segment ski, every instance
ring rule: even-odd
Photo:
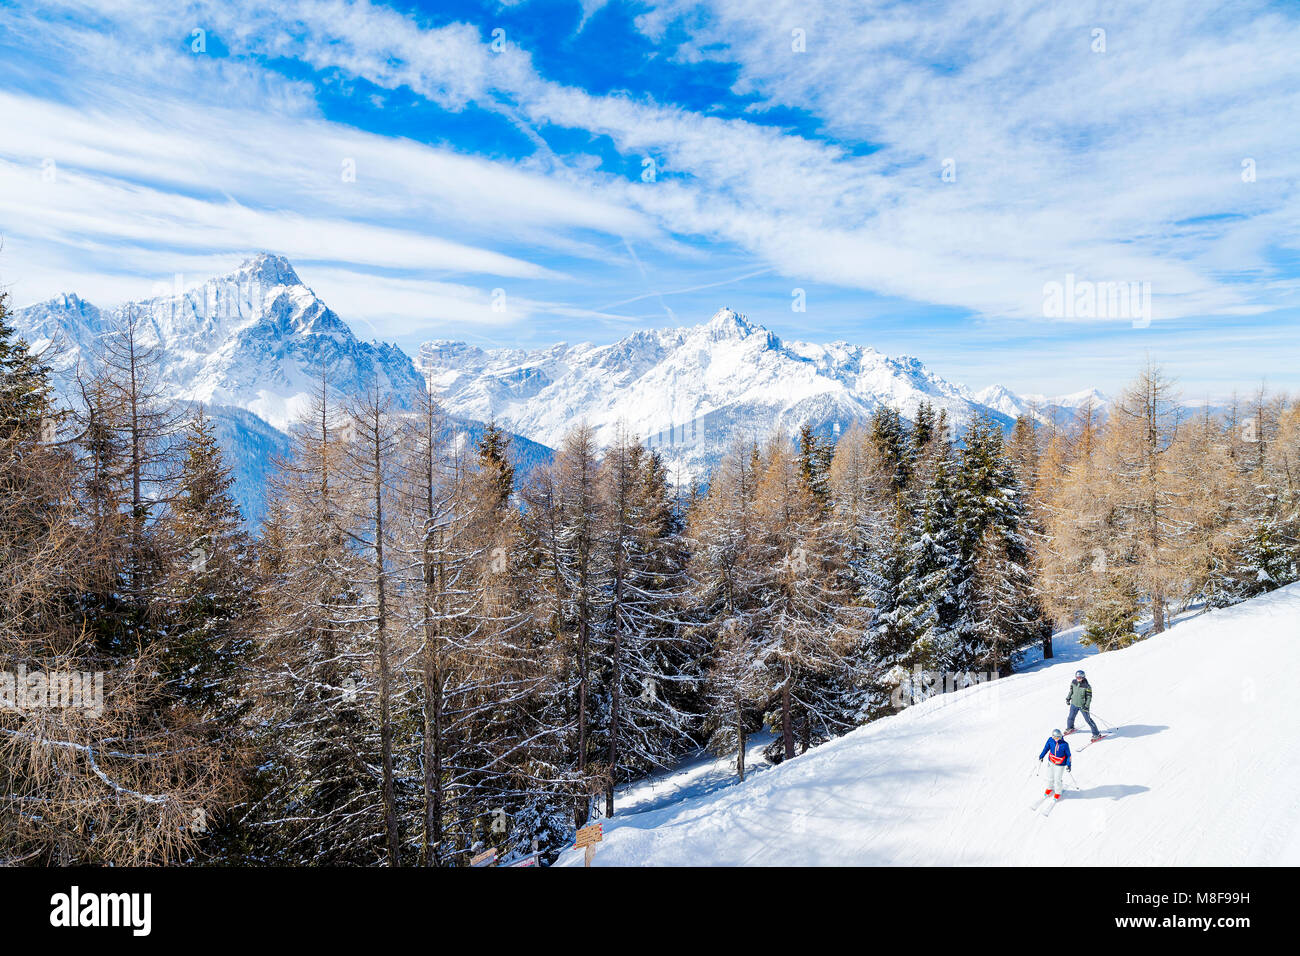
[[[1054,798],[1047,801],[1045,805],[1039,811],[1040,814],[1045,817],[1049,815],[1054,807],[1059,801],[1059,799]]]
[[[1040,810],[1044,802],[1055,802],[1052,798],[1051,794],[1047,794],[1038,798],[1031,803],[1028,808],[1031,812]]]
[[[1091,739],[1086,743],[1077,748],[1078,752],[1084,750],[1094,744],[1102,741],[1114,735],[1114,731],[1105,731],[1095,739]]]

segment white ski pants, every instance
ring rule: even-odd
[[[1046,760],[1048,787],[1057,793],[1063,793],[1063,779],[1066,766],[1054,764],[1049,759]]]

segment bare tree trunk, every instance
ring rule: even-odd
[[[579,773],[585,780],[587,773],[588,726],[587,707],[588,702],[590,633],[592,610],[589,600],[590,592],[591,556],[590,523],[592,519],[592,502],[591,487],[593,465],[590,456],[590,445],[584,442],[578,465],[580,469],[577,501],[578,513],[575,517],[582,531],[577,540],[580,687],[579,692]],[[590,794],[584,787],[577,813],[578,826],[586,825],[590,811]]]
[[[612,817],[614,812],[614,773],[617,757],[617,737],[619,726],[620,685],[619,638],[618,629],[616,624],[613,636],[613,660],[610,735],[608,752],[609,776],[606,786],[606,817]]]
[[[788,662],[783,665],[783,684],[781,693],[782,721],[782,731],[785,759],[791,759],[795,757],[795,743],[792,724],[790,685],[791,677],[790,668]]]
[[[355,459],[369,483],[370,511],[366,518],[374,537],[370,545],[374,558],[374,581],[376,606],[375,627],[376,649],[379,671],[379,690],[383,812],[390,866],[401,866],[401,844],[396,805],[393,761],[392,689],[387,598],[389,583],[384,550],[385,537],[384,470],[390,437],[385,430],[385,409],[376,383],[358,414],[369,447],[364,449],[364,457]]]
[[[586,754],[587,746],[587,719],[586,708],[587,704],[588,626],[585,607],[580,610],[579,633],[580,637],[579,656],[579,713],[578,766],[579,774],[585,779],[587,764]],[[589,810],[589,797],[585,788],[578,798],[575,810],[575,820],[578,827],[584,826],[587,822]]]
[[[746,738],[743,708],[739,693],[734,696],[736,715],[736,729],[738,744],[737,769],[740,782],[744,782],[745,768],[745,760]]]
[[[383,553],[384,513],[382,498],[382,464],[381,459],[378,410],[376,409],[374,424],[375,439],[373,460],[374,472],[373,498],[375,511],[375,551],[376,567],[378,650],[380,670],[380,701],[381,745],[383,769],[383,794],[390,866],[400,866],[400,840],[396,813],[393,765],[393,737],[391,713],[391,678],[388,646],[386,594],[387,584]]]
[[[614,812],[614,782],[618,756],[618,742],[620,727],[621,679],[622,675],[621,640],[624,580],[626,575],[624,542],[630,535],[628,514],[629,510],[630,479],[626,437],[622,436],[614,452],[618,456],[614,475],[617,513],[616,534],[614,540],[614,605],[610,612],[613,626],[611,655],[612,665],[611,710],[608,753],[609,778],[606,787],[606,817],[612,817]]]
[[[425,777],[424,781],[426,865],[437,865],[440,861],[440,847],[442,838],[443,792],[443,709],[444,679],[438,658],[437,642],[440,638],[430,622],[426,627],[426,641],[424,718],[425,722]]]
[[[423,708],[424,808],[424,827],[422,851],[422,862],[426,867],[440,864],[442,808],[442,742],[441,738],[442,712],[442,694],[441,677],[432,653],[431,625],[426,621],[426,641],[423,680],[424,699]]]
[[[143,500],[142,496],[141,431],[140,419],[138,369],[135,345],[135,326],[132,320],[127,333],[129,363],[128,367],[131,432],[132,526],[131,548],[132,552],[131,571],[131,585],[134,599],[139,599],[142,537],[143,533]]]
[[[441,638],[434,614],[435,596],[445,594],[445,568],[442,560],[435,561],[433,555],[444,556],[440,534],[439,547],[432,548],[431,537],[435,515],[436,406],[430,393],[425,398],[421,456],[422,505],[424,522],[422,532],[423,633],[422,666],[423,698],[422,707],[423,729],[422,751],[424,770],[423,780],[424,820],[421,856],[424,867],[441,864],[443,801],[443,700],[445,679],[441,659]]]

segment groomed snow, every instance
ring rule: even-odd
[[[739,784],[604,821],[604,838],[592,865],[1300,865],[1300,735],[1295,731],[1297,666],[1300,662],[1300,583],[1236,606],[1197,616],[1128,649],[1089,657],[1084,665],[1095,691],[1096,712],[1121,726],[1115,736],[1086,748],[1088,734],[1071,735],[1077,784],[1046,818],[1028,810],[1044,787],[1031,772],[1049,731],[1066,723],[1066,689],[1078,662],[1063,662],[931,700],[865,727]],[[582,852],[569,850],[558,864],[582,866]]]

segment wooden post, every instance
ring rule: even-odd
[[[603,840],[603,825],[598,823],[581,828],[577,832],[574,847],[579,848],[584,848],[584,867],[589,867],[594,856],[594,845]]]

